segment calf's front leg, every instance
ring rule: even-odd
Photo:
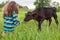
[[[38,23],[38,30],[42,31],[41,30],[41,25],[44,20],[45,19],[41,19]]]

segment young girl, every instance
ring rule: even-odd
[[[16,2],[12,1],[8,3],[4,6],[3,10],[4,22],[4,30],[2,34],[3,35],[5,35],[7,31],[10,32],[12,32],[13,34],[15,26],[19,24],[19,21],[17,21],[18,13],[18,6]]]

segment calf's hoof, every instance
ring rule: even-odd
[[[38,31],[41,31],[41,29],[38,29]]]

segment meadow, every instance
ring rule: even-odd
[[[37,27],[38,29],[37,24],[38,24],[37,21],[32,20],[26,23],[21,21],[24,21],[25,13],[28,11],[26,10],[20,10],[19,14],[18,15],[18,20],[23,23],[21,23],[21,24],[16,27],[14,32],[15,32],[13,36],[10,32],[6,32],[8,33],[4,36],[2,36],[3,28],[3,15],[1,10],[0,13],[0,40],[60,40],[60,12],[57,12],[58,17],[59,25],[57,26],[53,18],[52,17],[52,22],[50,28],[48,25],[49,22],[45,20],[42,24],[42,31],[38,32]]]

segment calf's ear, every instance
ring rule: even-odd
[[[34,17],[38,14],[34,14],[32,16]]]

